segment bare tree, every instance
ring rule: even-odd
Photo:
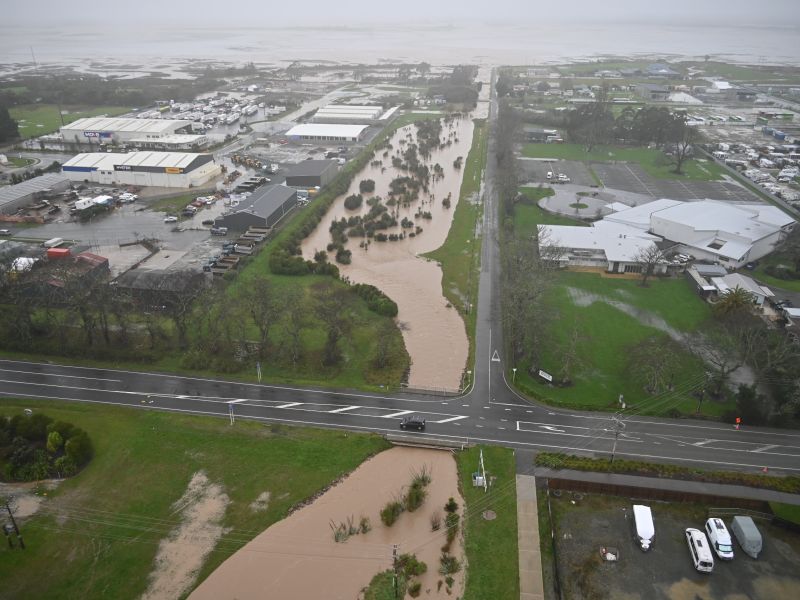
[[[695,354],[714,369],[714,375],[713,379],[714,387],[713,393],[718,396],[722,393],[732,373],[744,364],[744,357],[741,346],[735,335],[719,324],[697,334],[690,340],[691,348]]]
[[[161,304],[165,312],[173,322],[177,335],[178,347],[185,350],[188,346],[188,333],[189,321],[194,303],[204,290],[206,279],[203,273],[188,271],[179,271],[161,278],[156,287],[156,298]]]
[[[640,273],[641,277],[640,285],[646,288],[649,277],[653,275],[658,264],[664,261],[664,254],[654,243],[638,251],[634,257],[634,261],[641,269]]]
[[[296,365],[302,357],[303,348],[302,339],[302,331],[305,327],[307,322],[308,306],[304,292],[300,289],[292,287],[288,289],[285,293],[283,301],[284,311],[282,326],[283,332],[285,336],[285,342],[283,346],[293,365]]]
[[[348,291],[344,288],[331,283],[326,285],[318,287],[315,293],[316,304],[315,312],[320,321],[326,326],[327,330],[326,342],[324,348],[323,364],[327,366],[337,365],[341,361],[342,357],[339,341],[348,330],[351,320],[349,312]]]
[[[268,279],[257,276],[249,282],[241,296],[241,300],[259,332],[259,356],[264,358],[269,342],[270,330],[278,319],[281,313],[280,301]]]
[[[652,336],[638,343],[628,350],[628,370],[633,377],[643,381],[646,391],[652,394],[656,394],[672,388],[680,366],[677,357],[683,352],[683,347],[666,336]]]
[[[697,139],[697,131],[695,127],[688,125],[685,116],[674,117],[673,125],[670,130],[670,140],[674,167],[673,172],[677,174],[682,174],[682,168],[686,159],[692,154],[693,145]]]

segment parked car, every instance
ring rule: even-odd
[[[212,219],[207,219],[202,221],[202,225],[213,226],[214,224],[214,220]]]
[[[686,528],[685,534],[691,557],[695,568],[698,572],[705,573],[712,573],[714,565],[713,557],[709,548],[708,540],[703,532],[694,528]]]
[[[723,521],[718,518],[711,518],[706,521],[705,530],[712,547],[719,558],[725,560],[732,560],[734,557],[733,547],[730,535]]]
[[[424,431],[426,426],[425,419],[421,418],[422,417],[411,415],[413,416],[407,416],[402,419],[400,424],[400,428],[405,430],[408,429],[415,429],[419,431]]]
[[[171,215],[169,215],[164,218],[164,222],[167,223],[173,223],[178,221],[178,217]]]
[[[563,174],[559,174],[558,177],[558,182],[561,183],[568,183],[571,181],[569,177],[567,175]]]
[[[553,178],[553,172],[551,171],[547,171],[546,178],[549,180]]]
[[[228,231],[228,227],[212,227],[210,230],[211,235],[216,235],[223,236],[227,235]]]
[[[12,234],[10,230],[6,229],[0,229],[0,236],[11,236]]]

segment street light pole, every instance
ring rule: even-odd
[[[615,454],[618,438],[620,434],[624,431],[625,427],[625,423],[619,419],[618,415],[614,415],[612,418],[614,425],[614,441],[612,449],[611,462],[612,466],[615,458]]]
[[[517,369],[518,368],[514,367],[512,369],[512,384],[515,384],[515,377],[516,375]]]

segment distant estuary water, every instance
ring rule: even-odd
[[[387,25],[380,26],[233,28],[162,28],[155,23],[147,27],[127,26],[124,35],[114,28],[16,28],[0,25],[0,74],[17,71],[24,63],[32,63],[32,50],[38,64],[83,65],[94,62],[96,66],[146,67],[173,74],[187,61],[238,62],[252,61],[258,64],[285,64],[295,60],[350,63],[376,63],[385,61],[426,62],[436,65],[465,64],[499,65],[506,64],[540,64],[568,59],[590,59],[608,56],[651,57],[661,59],[710,55],[718,59],[757,64],[800,64],[800,28],[789,25],[781,27],[646,23],[642,24],[555,24],[540,20],[531,24]]]

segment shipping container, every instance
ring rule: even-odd
[[[57,259],[66,258],[70,256],[70,248],[59,248],[55,247],[53,248],[48,248],[46,253],[48,259]]]

